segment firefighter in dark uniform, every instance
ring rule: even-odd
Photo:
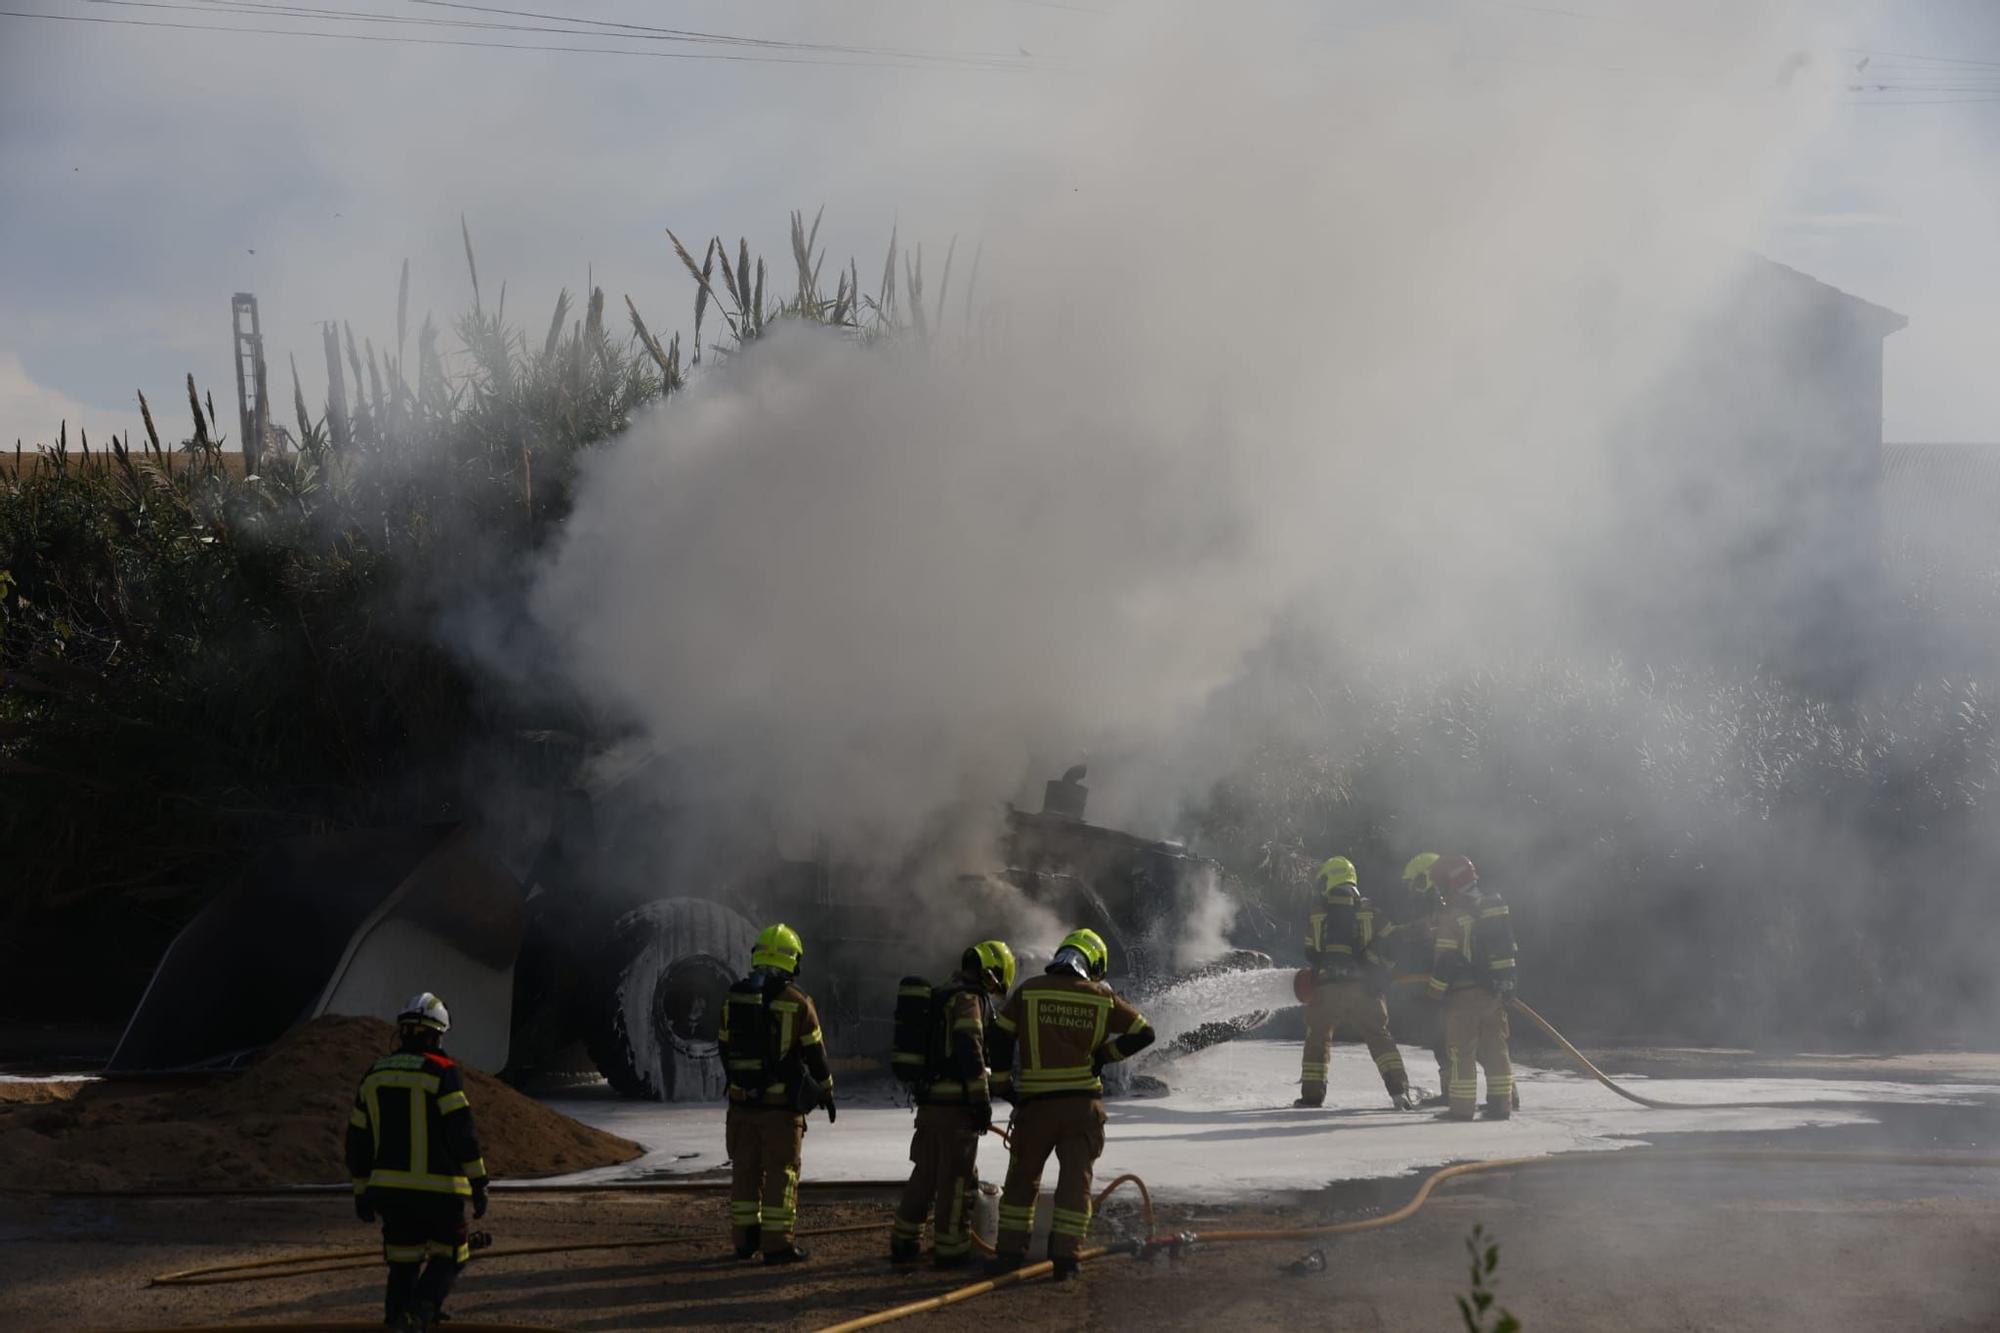
[[[1507,1008],[1517,986],[1517,950],[1508,907],[1497,894],[1480,889],[1475,865],[1465,856],[1446,855],[1432,867],[1432,878],[1445,895],[1448,911],[1437,927],[1429,993],[1442,1001],[1449,1066],[1447,1119],[1473,1120],[1477,1103],[1479,1070],[1484,1069],[1487,1085],[1486,1117],[1507,1120],[1515,1107]]]
[[[427,1330],[443,1318],[442,1306],[459,1272],[470,1256],[464,1206],[469,1198],[476,1219],[487,1212],[489,1181],[459,1069],[438,1047],[449,1026],[449,1011],[436,995],[426,992],[412,998],[398,1017],[399,1049],[375,1062],[359,1084],[347,1129],[345,1156],[354,1187],[356,1215],[365,1223],[380,1219],[388,1271],[384,1326],[398,1330]]]
[[[1092,1169],[1104,1146],[1103,1067],[1147,1048],[1157,1036],[1140,1012],[1105,984],[1109,950],[1095,931],[1080,928],[1065,938],[1043,976],[1028,979],[1007,1001],[995,1021],[997,1040],[989,1058],[996,1069],[1013,1067],[1016,1049],[1021,1055],[1012,1093],[1017,1106],[1011,1129],[1011,1156],[1000,1205],[997,1253],[987,1266],[991,1273],[1011,1271],[1025,1262],[1043,1170],[1051,1153],[1060,1167],[1049,1240],[1049,1255],[1057,1282],[1073,1277],[1079,1271],[1077,1254],[1090,1225]]]
[[[1445,1106],[1444,1092],[1450,1077],[1441,1015],[1422,992],[1429,977],[1435,938],[1435,920],[1444,909],[1443,899],[1431,881],[1430,872],[1440,854],[1428,851],[1410,858],[1401,875],[1401,889],[1388,907],[1386,924],[1379,923],[1376,948],[1391,967],[1400,991],[1392,991],[1389,1003],[1392,1025],[1407,1041],[1415,1034],[1427,1033],[1437,1069],[1436,1093],[1412,1085],[1422,1107]]]
[[[830,1123],[837,1118],[832,1076],[814,1002],[796,984],[804,950],[799,935],[785,924],[764,928],[753,945],[751,972],[728,991],[719,1032],[728,1082],[726,1146],[732,1169],[730,1205],[731,1232],[737,1259],[750,1259],[761,1249],[765,1264],[795,1263],[810,1256],[794,1243],[797,1195],[806,1112],[823,1106]]]
[[[1375,908],[1359,891],[1357,871],[1347,856],[1332,856],[1321,865],[1318,899],[1307,917],[1304,944],[1313,984],[1306,1010],[1306,1034],[1301,1067],[1301,1095],[1293,1105],[1312,1109],[1324,1105],[1331,1045],[1336,1031],[1343,1028],[1359,1035],[1369,1049],[1393,1105],[1405,1110],[1416,1107],[1401,1054],[1391,1035],[1380,978],[1382,965],[1375,949]]]
[[[934,1215],[933,1261],[940,1268],[962,1267],[971,1261],[970,1217],[978,1189],[977,1152],[981,1137],[992,1124],[992,1084],[1007,1084],[1012,1068],[988,1071],[989,1030],[998,1004],[1012,989],[1018,965],[1006,943],[989,939],[966,949],[955,977],[932,995],[937,1031],[932,1036],[924,1079],[914,1089],[918,1113],[909,1155],[914,1167],[894,1216],[889,1258],[901,1264],[917,1260],[926,1215]]]

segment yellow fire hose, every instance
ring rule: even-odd
[[[287,1278],[380,1266],[382,1262],[380,1246],[339,1249],[195,1267],[156,1275],[147,1284],[154,1287],[218,1285]],[[525,1257],[543,1254],[645,1248],[714,1240],[713,1233],[704,1231],[632,1240],[517,1246],[492,1246],[474,1250],[471,1257],[478,1260]],[[811,1237],[877,1231],[890,1225],[885,1221],[804,1230],[796,1234]],[[1120,1176],[1099,1193],[1099,1203],[1122,1183],[1132,1182],[1143,1194],[1148,1230],[1153,1228],[1153,1209],[1150,1195],[1136,1176]],[[816,1182],[829,1189],[844,1184],[849,1188],[903,1187],[904,1181],[823,1182]],[[682,1192],[710,1192],[726,1188],[727,1181],[677,1182]],[[993,1124],[987,1130],[1012,1146],[1007,1129]],[[615,1181],[572,1188],[585,1192],[600,1192]],[[991,1254],[992,1246],[974,1233],[974,1241]]]
[[[1099,1246],[1079,1250],[1078,1261],[1087,1263],[1113,1253],[1137,1253],[1157,1249],[1170,1251],[1196,1244],[1316,1239],[1383,1228],[1405,1221],[1421,1209],[1438,1186],[1451,1179],[1505,1169],[1532,1166],[1687,1159],[1902,1165],[2000,1169],[2000,1157],[1879,1152],[1821,1152],[1790,1150],[1665,1150],[1588,1153],[1483,1160],[1442,1167],[1424,1180],[1410,1201],[1389,1213],[1349,1221],[1294,1228],[1243,1228],[1155,1238],[1141,1245]],[[821,1328],[816,1333],[851,1333],[944,1308],[1011,1285],[1049,1274],[1053,1265],[1047,1260],[929,1297]]]
[[[1090,1262],[1113,1253],[1179,1249],[1194,1244],[1316,1239],[1389,1227],[1415,1216],[1441,1184],[1456,1178],[1525,1166],[1662,1160],[1666,1159],[1892,1165],[2000,1169],[2000,1157],[1861,1151],[1836,1152],[1777,1149],[1692,1149],[1585,1153],[1481,1160],[1444,1166],[1423,1179],[1411,1200],[1395,1210],[1367,1218],[1304,1227],[1235,1229],[1166,1236],[1157,1235],[1153,1200],[1142,1178],[1128,1172],[1112,1180],[1094,1196],[1093,1214],[1116,1189],[1129,1183],[1140,1193],[1148,1241],[1080,1249],[1079,1262]],[[150,1286],[194,1286],[282,1278],[379,1265],[379,1250],[372,1246],[194,1268],[156,1276]],[[943,1308],[1052,1273],[1053,1265],[1045,1260],[925,1298],[822,1328],[818,1333],[849,1333]],[[1645,1097],[1617,1085],[1534,1009],[1517,998],[1510,1005],[1530,1020],[1597,1081],[1621,1097],[1650,1109],[1734,1109],[1774,1105],[1760,1102],[1680,1103]],[[476,1252],[475,1257],[492,1258],[661,1246],[711,1239],[705,1232],[633,1240],[501,1247]],[[541,1186],[551,1192],[596,1192],[622,1189],[659,1189],[690,1193],[726,1188],[726,1181],[604,1183],[587,1186]],[[801,1231],[800,1236],[848,1234],[885,1229],[886,1221]],[[904,1181],[812,1182],[823,1187],[854,1189],[900,1187]],[[502,1332],[518,1326],[462,1323],[465,1333]],[[363,1329],[375,1325],[318,1323],[284,1328]],[[1009,1142],[1007,1130],[993,1125],[989,1131]],[[975,1233],[974,1241],[989,1254],[992,1247]],[[190,1327],[175,1333],[207,1333],[206,1327]],[[212,1326],[237,1329],[255,1325]]]

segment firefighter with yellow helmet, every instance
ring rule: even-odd
[[[737,1259],[750,1259],[761,1250],[765,1264],[793,1264],[809,1256],[794,1243],[797,1193],[807,1112],[823,1106],[830,1123],[837,1118],[832,1077],[818,1016],[812,999],[795,984],[804,958],[801,938],[788,924],[765,927],[754,943],[749,974],[728,990],[718,1033],[728,1082],[726,1145],[731,1165],[730,1222]]]
[[[1020,1056],[1012,1093],[1017,1106],[1011,1130],[1011,1156],[1000,1205],[997,1255],[987,1264],[990,1272],[1008,1272],[1025,1262],[1043,1170],[1051,1153],[1060,1164],[1049,1243],[1054,1279],[1062,1282],[1078,1273],[1078,1251],[1090,1225],[1092,1170],[1104,1147],[1103,1068],[1151,1046],[1156,1034],[1139,1011],[1105,984],[1109,955],[1105,941],[1092,929],[1077,929],[1063,940],[1043,975],[1029,979],[1008,999],[994,1023],[998,1036],[990,1059],[995,1070],[1012,1067],[1016,1048]]]
[[[1406,1039],[1427,1033],[1437,1069],[1437,1092],[1422,1099],[1420,1106],[1444,1106],[1449,1073],[1441,1013],[1426,1001],[1424,990],[1432,960],[1435,925],[1444,910],[1443,897],[1431,879],[1431,870],[1440,859],[1438,852],[1422,852],[1409,859],[1401,875],[1401,890],[1386,908],[1387,923],[1378,922],[1376,949],[1398,978],[1408,983],[1389,996],[1392,1027]]]
[[[997,1008],[1013,988],[1018,966],[1009,945],[999,940],[984,940],[964,950],[958,972],[942,987],[932,987],[918,978],[906,979],[898,1004],[898,1039],[894,1060],[909,1067],[897,1071],[910,1086],[917,1108],[910,1158],[914,1167],[895,1214],[890,1241],[890,1261],[909,1264],[919,1257],[921,1235],[927,1214],[933,1218],[933,1263],[940,1268],[964,1267],[972,1258],[971,1214],[978,1192],[977,1152],[981,1138],[993,1122],[992,1093],[995,1083],[1005,1087],[1012,1076],[1011,1065],[989,1071],[988,1063]],[[914,1001],[915,1022],[905,1023],[906,1000]]]
[[[1306,1003],[1306,1036],[1301,1068],[1301,1094],[1294,1106],[1319,1108],[1325,1102],[1330,1047],[1338,1029],[1357,1033],[1369,1049],[1394,1106],[1414,1110],[1418,1100],[1410,1088],[1401,1054],[1391,1036],[1380,980],[1383,962],[1376,952],[1376,910],[1359,892],[1357,871],[1349,857],[1330,856],[1319,869],[1317,891],[1307,917],[1304,945],[1310,974],[1310,991]]]

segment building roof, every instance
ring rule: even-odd
[[[1805,273],[1759,254],[1756,259],[1772,280],[1786,285],[1805,299],[1842,305],[1866,327],[1880,336],[1885,337],[1907,326],[1908,318],[1900,313],[1837,288]]]

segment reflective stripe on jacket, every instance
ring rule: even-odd
[[[725,1058],[729,1100],[734,1102],[781,1106],[791,1105],[785,1074],[792,1059],[802,1060],[806,1071],[829,1094],[833,1089],[833,1076],[827,1062],[822,1030],[813,1001],[793,983],[753,993],[732,990],[726,999],[718,1033],[719,1044],[726,1053],[730,1047],[731,1024],[762,1019],[738,1012],[745,1006],[762,1007],[775,1031],[768,1070],[776,1076],[759,1088],[754,1085],[767,1074],[763,1058]]]
[[[1308,917],[1304,943],[1308,961],[1318,969],[1341,958],[1371,964],[1377,961],[1374,951],[1376,912],[1370,900],[1353,891],[1341,891],[1319,903]]]
[[[954,977],[941,1009],[942,1043],[945,1057],[942,1075],[923,1086],[918,1097],[919,1103],[981,1104],[991,1101],[986,1032],[990,1019],[990,1000],[962,975]]]
[[[1055,1094],[1101,1094],[1100,1066],[1123,1058],[1112,1040],[1145,1029],[1148,1023],[1138,1010],[1103,983],[1063,974],[1047,974],[1029,979],[1008,1000],[994,1021],[998,1030],[1015,1038],[1020,1062],[1014,1093],[1020,1100]]]
[[[461,1075],[454,1062],[436,1051],[399,1051],[377,1061],[359,1083],[346,1133],[346,1160],[356,1193],[371,1189],[391,1189],[466,1196],[487,1182],[487,1173]]]
[[[1434,995],[1486,985],[1495,980],[1515,975],[1518,963],[1518,952],[1508,907],[1498,895],[1477,890],[1469,903],[1456,907],[1437,931],[1428,990]]]

